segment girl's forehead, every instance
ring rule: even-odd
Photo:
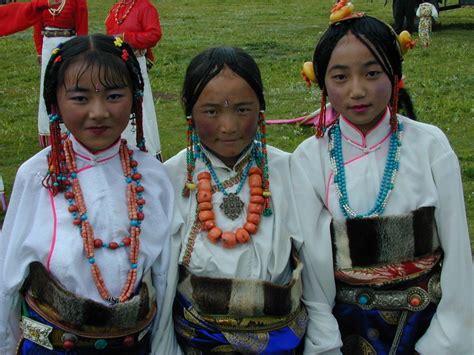
[[[100,65],[96,65],[83,61],[71,63],[64,73],[64,85],[68,87],[71,86],[91,86],[95,87],[98,83],[105,87],[129,86],[129,76],[127,72],[123,72],[111,66]]]

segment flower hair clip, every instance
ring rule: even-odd
[[[51,54],[54,55],[58,54],[61,49],[63,45],[63,43],[60,43],[59,45],[52,50]]]
[[[309,61],[308,61],[303,64],[303,67],[301,71],[301,74],[306,83],[307,87],[309,88],[311,87],[311,83],[313,83],[317,84],[316,76],[314,70],[313,62]]]
[[[121,47],[123,43],[123,42],[122,38],[118,37],[115,37],[114,44],[117,47]]]
[[[54,59],[54,63],[58,63],[62,61],[62,57],[63,56],[59,55]]]
[[[342,21],[354,18],[361,17],[365,16],[365,14],[361,12],[353,14],[354,5],[347,0],[339,0],[339,2],[334,5],[331,10],[331,14],[329,20],[330,24],[334,24]]]
[[[403,55],[407,53],[408,51],[409,50],[414,48],[416,44],[416,40],[412,40],[411,35],[408,31],[404,30],[398,36],[398,40],[400,45],[401,51]]]
[[[127,50],[125,48],[124,50],[123,48],[121,57],[124,61],[128,61],[129,57],[129,54]]]

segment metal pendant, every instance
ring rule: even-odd
[[[53,329],[53,327],[46,325],[24,316],[22,316],[21,325],[22,328],[23,338],[27,339],[38,345],[53,351],[53,347],[49,339],[49,336]]]
[[[229,219],[234,220],[240,215],[243,209],[244,205],[243,201],[235,194],[233,193],[229,193],[228,195],[223,198],[223,202],[221,203],[220,208]]]

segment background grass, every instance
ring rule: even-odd
[[[260,66],[266,89],[267,119],[296,117],[312,111],[319,106],[319,92],[314,89],[307,91],[299,72],[303,62],[311,59],[315,43],[328,24],[328,12],[333,0],[177,0],[154,1],[160,13],[163,32],[163,38],[155,49],[157,63],[150,73],[155,98],[164,158],[170,157],[185,146],[185,122],[179,100],[180,92],[186,66],[194,55],[209,46],[228,45],[242,47],[254,57]],[[441,12],[439,25],[433,35],[431,48],[426,49],[418,47],[406,55],[404,67],[407,86],[414,101],[419,120],[437,125],[446,133],[460,160],[472,245],[474,225],[474,153],[472,140],[474,136],[474,7]],[[36,121],[37,103],[39,88],[39,69],[32,39],[32,31],[28,30],[8,37],[0,38],[0,173],[3,177],[8,195],[11,190],[16,170],[21,163],[38,151]],[[270,126],[269,130],[269,143],[290,152],[304,139],[312,134],[311,128],[291,126]],[[105,17],[114,0],[88,0],[90,33],[103,32]],[[391,2],[384,8],[382,0],[354,0],[356,9],[392,22]],[[447,4],[458,3],[454,0],[448,0]]]

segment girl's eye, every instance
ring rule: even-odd
[[[208,109],[206,110],[205,110],[202,112],[208,116],[211,116],[212,117],[217,115],[217,110],[213,109]]]
[[[237,109],[237,113],[242,114],[246,114],[250,112],[251,110],[252,112],[251,108],[247,107],[240,107]]]
[[[346,75],[342,74],[336,74],[331,77],[336,81],[342,81],[346,79]]]
[[[85,96],[75,95],[77,96],[73,96],[70,98],[73,102],[74,101],[81,103],[84,103],[87,99],[87,97]]]
[[[108,95],[108,99],[111,100],[118,100],[124,96],[124,95],[118,93],[115,93]]]
[[[370,78],[378,78],[376,77],[380,76],[381,72],[380,71],[372,70],[367,73],[367,77]]]

